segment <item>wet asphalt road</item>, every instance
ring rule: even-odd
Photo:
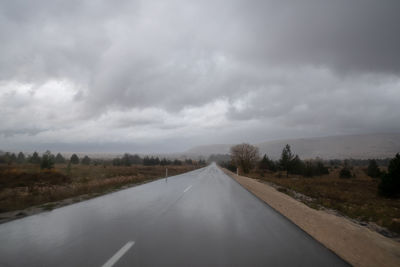
[[[250,193],[212,164],[207,167],[184,174],[156,181],[86,201],[0,225],[0,266],[239,266],[347,266],[345,262],[260,200]]]

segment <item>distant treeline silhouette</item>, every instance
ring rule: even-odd
[[[183,159],[171,159],[155,157],[144,156],[143,158],[136,154],[125,153],[122,157],[117,157],[111,160],[103,159],[93,159],[86,155],[81,160],[77,154],[72,154],[69,160],[64,157],[61,153],[53,154],[49,151],[47,151],[41,155],[37,152],[27,155],[25,155],[22,151],[17,154],[8,152],[2,152],[0,155],[0,164],[24,164],[28,163],[40,165],[42,169],[50,169],[54,167],[54,164],[62,164],[69,163],[67,164],[98,165],[106,165],[111,164],[115,166],[126,166],[137,165],[154,166],[159,165],[163,166],[170,165],[204,165],[206,164],[205,160],[193,160],[189,158]]]

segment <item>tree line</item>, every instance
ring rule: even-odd
[[[173,159],[173,160],[165,158],[165,157],[161,159],[159,157],[147,156],[146,156],[142,158],[138,155],[136,154],[132,155],[128,153],[126,153],[121,157],[117,157],[112,160],[112,164],[115,166],[128,166],[135,165],[154,166],[161,165],[159,166],[174,165],[178,166],[181,165],[204,165],[207,163],[203,160],[198,160],[198,161],[190,159],[181,160],[177,159]]]
[[[0,163],[9,165],[14,164],[24,164],[28,163],[35,164],[39,164],[42,169],[52,169],[54,166],[54,164],[62,164],[66,163],[75,164],[90,165],[92,161],[90,157],[86,155],[81,159],[79,158],[77,154],[72,154],[68,161],[60,152],[55,155],[48,150],[41,155],[36,151],[30,155],[26,155],[22,152],[19,152],[18,154],[6,152],[0,156]]]
[[[22,152],[19,152],[18,154],[7,152],[0,155],[0,164],[24,164],[28,163],[40,165],[41,169],[53,169],[55,164],[64,164],[66,163],[75,165],[80,164],[85,165],[111,164],[114,166],[126,166],[137,165],[154,166],[159,165],[163,166],[170,165],[204,165],[206,164],[205,160],[198,160],[186,159],[182,160],[176,159],[173,160],[165,158],[160,159],[159,157],[147,156],[143,157],[143,158],[136,154],[133,155],[126,152],[122,157],[116,157],[109,162],[109,160],[92,159],[86,155],[81,158],[76,154],[72,154],[69,159],[65,158],[61,153],[54,154],[49,151],[45,151],[41,156],[38,152],[35,152],[30,155],[26,155]]]
[[[317,176],[327,174],[329,174],[329,170],[324,164],[322,160],[309,160],[305,161],[300,159],[300,157],[292,152],[291,148],[288,144],[283,148],[280,159],[275,161],[269,158],[265,153],[261,159],[259,153],[258,148],[249,144],[239,144],[231,148],[231,158],[230,162],[225,162],[225,166],[233,169],[240,168],[243,173],[249,173],[252,169],[256,168],[261,171],[268,171],[273,172],[284,171],[287,178],[291,174],[302,175],[308,177]]]
[[[279,172],[284,172],[287,178],[291,174],[299,175],[307,177],[319,176],[329,174],[329,169],[321,159],[311,160],[301,160],[299,156],[291,151],[291,147],[287,144],[283,149],[279,160],[272,160],[265,154],[261,159],[257,147],[245,143],[231,147],[230,160],[219,163],[223,166],[235,172],[238,167],[245,174],[256,168],[260,171]],[[361,162],[369,164],[365,171],[367,175],[373,178],[379,179],[379,193],[384,196],[389,197],[400,197],[400,154],[396,154],[394,158],[390,159],[378,160],[373,159],[367,160],[333,160],[329,161],[330,166],[336,168],[340,165],[339,178],[352,178],[356,176],[352,170],[352,163],[360,164]],[[378,162],[385,166],[388,165],[388,172],[380,170]]]

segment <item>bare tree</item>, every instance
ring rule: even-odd
[[[258,148],[252,145],[245,143],[237,145],[231,147],[231,157],[236,166],[241,168],[242,169],[244,173],[248,173],[257,163],[259,159],[259,152]]]

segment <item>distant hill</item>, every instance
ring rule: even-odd
[[[196,154],[200,155],[207,156],[214,154],[229,154],[230,152],[230,147],[233,145],[229,144],[210,144],[212,145],[197,146],[190,149],[185,152],[185,153],[190,154]]]
[[[293,139],[271,141],[260,143],[255,145],[259,147],[261,154],[266,154],[270,157],[275,159],[279,158],[283,147],[288,143],[291,147],[293,152],[297,154],[303,159],[320,157],[324,159],[334,159],[355,158],[360,159],[393,157],[396,153],[400,153],[400,133],[394,134],[379,134],[357,135],[338,136],[311,138]],[[187,151],[188,154],[194,154],[206,156],[213,154],[225,154],[229,152],[231,144],[218,144],[216,145],[208,145],[195,147]]]

